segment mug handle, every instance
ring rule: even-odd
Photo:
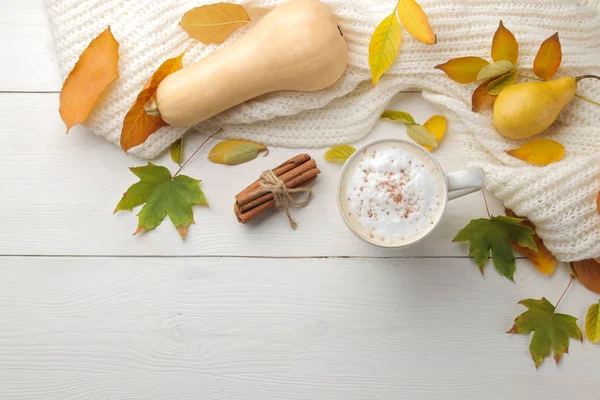
[[[485,176],[483,170],[480,168],[470,168],[453,172],[446,174],[448,185],[448,200],[452,200],[477,191],[482,189],[485,181]]]

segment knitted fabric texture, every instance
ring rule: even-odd
[[[474,55],[489,59],[492,36],[500,20],[515,34],[520,45],[519,71],[530,75],[534,57],[543,40],[558,30],[563,46],[563,63],[559,75],[600,74],[600,0],[419,0],[438,36],[438,44],[434,46],[421,45],[405,32],[399,59],[384,76],[376,88],[371,88],[368,54],[370,36],[379,22],[393,10],[396,0],[325,0],[337,16],[349,48],[349,65],[343,77],[328,89],[315,93],[281,92],[266,95],[233,108],[194,128],[200,131],[213,132],[223,126],[227,137],[244,138],[268,144],[295,147],[314,147],[353,142],[367,135],[392,97],[402,90],[419,89],[425,98],[440,107],[450,122],[449,128],[458,135],[468,164],[485,169],[488,188],[511,209],[531,220],[550,251],[563,261],[600,257],[600,218],[596,210],[596,198],[600,185],[600,108],[576,98],[562,113],[559,121],[541,136],[560,141],[566,148],[566,157],[560,162],[544,167],[533,166],[505,154],[504,150],[516,148],[526,141],[506,140],[493,129],[490,112],[479,114],[471,112],[471,96],[474,86],[455,83],[433,67],[455,57]],[[131,1],[127,0],[46,0],[62,72],[66,76],[90,41],[109,25],[120,44],[119,78],[110,88],[104,101],[93,112],[86,124],[89,129],[118,144],[123,118],[148,78],[165,59],[178,55],[192,42],[184,58],[184,65],[199,61],[219,47],[193,41],[178,25],[181,16],[190,9],[211,2],[206,0]],[[155,157],[184,133],[185,129],[166,127],[154,134],[143,144],[131,150],[132,154],[145,158]],[[579,94],[600,100],[600,82],[588,80],[580,82]],[[228,1],[242,3],[248,9],[267,11],[285,0]],[[249,27],[235,33],[224,45],[242,35]]]

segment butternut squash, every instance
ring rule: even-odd
[[[277,7],[266,15],[255,27],[238,40],[216,51],[201,61],[169,75],[158,86],[155,105],[164,121],[173,126],[187,127],[203,121],[234,106],[264,94],[280,90],[315,91],[323,89],[335,83],[346,69],[348,54],[345,40],[328,6],[318,0],[292,0]]]

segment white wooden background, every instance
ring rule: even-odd
[[[133,238],[136,222],[135,213],[111,214],[122,192],[137,179],[126,169],[144,162],[124,155],[117,147],[79,128],[67,136],[57,111],[61,79],[43,4],[40,0],[1,0],[0,5],[0,399],[553,399],[600,399],[600,347],[574,341],[559,368],[549,358],[537,372],[528,354],[529,337],[504,334],[523,308],[515,303],[524,298],[545,296],[554,303],[568,282],[568,273],[563,265],[550,279],[540,274],[525,260],[519,260],[515,284],[498,276],[490,265],[483,279],[462,245],[450,242],[454,234],[471,219],[487,215],[481,192],[452,202],[440,228],[424,243],[405,251],[384,251],[363,243],[347,230],[335,206],[335,187],[341,167],[318,161],[323,172],[314,188],[317,197],[308,208],[293,211],[301,226],[292,233],[283,214],[273,215],[251,226],[238,225],[232,212],[233,196],[261,172],[304,150],[273,148],[270,155],[241,167],[223,167],[205,161],[208,146],[184,173],[200,179],[212,208],[197,208],[187,243],[183,243],[168,220],[154,232]],[[583,319],[587,306],[599,299],[575,282],[559,309]],[[449,172],[466,166],[452,130],[435,153]],[[400,94],[392,106],[411,112],[421,122],[437,111],[415,94]],[[402,127],[382,121],[368,139],[406,136]],[[203,138],[190,136],[184,147],[188,155]],[[502,205],[487,194],[492,212],[499,213]],[[325,149],[307,150],[320,161]],[[175,168],[165,156],[156,162]]]

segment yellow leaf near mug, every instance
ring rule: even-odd
[[[339,163],[345,163],[347,160],[356,150],[354,147],[347,145],[340,145],[332,148],[327,151],[324,155],[324,159],[327,161]]]
[[[438,144],[439,144],[444,135],[446,131],[447,126],[447,122],[446,118],[440,115],[434,115],[426,121],[423,125],[425,129],[426,129],[434,135],[436,139]],[[433,147],[428,146],[424,146],[427,150],[432,151]]]

